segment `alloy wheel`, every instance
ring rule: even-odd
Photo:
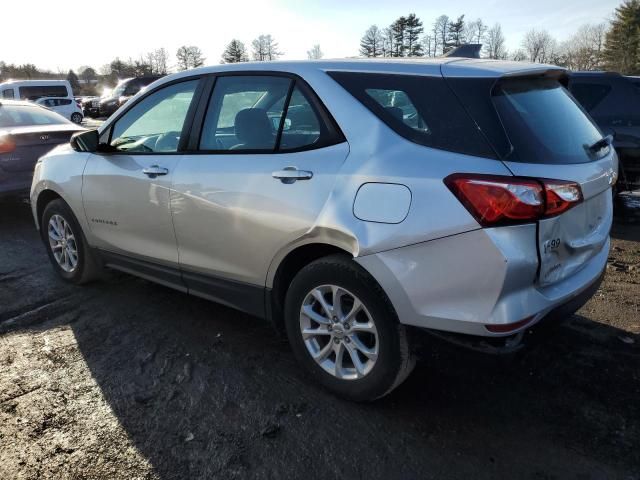
[[[75,236],[69,223],[59,214],[55,214],[50,219],[48,225],[48,233],[49,245],[56,261],[61,268],[66,272],[71,273],[77,268],[78,262],[78,250]]]
[[[300,311],[300,330],[307,350],[316,363],[328,373],[341,380],[355,380],[366,376],[373,368],[378,358],[379,344],[378,335],[374,320],[364,305],[357,296],[345,289],[334,285],[323,285],[315,288],[306,295]]]

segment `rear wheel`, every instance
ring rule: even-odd
[[[71,116],[71,121],[77,124],[81,124],[81,123],[83,119],[83,115],[77,112],[74,112]]]
[[[81,228],[69,206],[61,199],[52,200],[45,208],[41,221],[41,233],[50,260],[57,273],[64,279],[72,283],[81,284],[86,283],[99,277],[101,270],[99,263],[94,257],[88,245]]]
[[[286,297],[285,318],[288,337],[297,358],[319,383],[340,396],[357,401],[373,400],[387,394],[403,381],[411,371],[414,363],[410,353],[405,327],[399,323],[396,314],[381,288],[369,274],[350,259],[334,255],[317,260],[301,270],[292,282]]]

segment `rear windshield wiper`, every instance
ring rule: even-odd
[[[592,144],[591,146],[587,147],[589,151],[595,153],[606,147],[611,145],[613,141],[613,135],[610,134]]]

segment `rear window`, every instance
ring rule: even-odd
[[[560,164],[583,163],[594,160],[608,153],[608,148],[601,148],[597,155],[590,153],[589,147],[604,137],[595,125],[559,82],[553,79],[514,79],[501,82],[494,90],[493,97],[494,103],[513,148],[512,153],[505,159],[529,163]]]
[[[398,134],[413,142],[430,147],[477,156],[496,158],[495,154],[473,121],[465,111],[442,77],[428,77],[424,76],[344,72],[329,72],[329,75]]]
[[[66,86],[62,85],[35,85],[29,86],[19,87],[19,94],[21,99],[34,100],[43,97],[65,97],[70,96]]]
[[[578,102],[583,106],[585,110],[589,111],[593,110],[596,106],[602,102],[611,91],[612,87],[610,85],[590,83],[582,83],[572,82],[570,88],[571,92]]]
[[[16,127],[38,125],[45,125],[64,124],[69,123],[61,116],[48,110],[36,106],[8,105],[4,105],[0,107],[0,128]]]

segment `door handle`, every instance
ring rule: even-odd
[[[292,166],[288,166],[281,170],[273,172],[272,175],[273,178],[278,179],[283,183],[288,184],[296,182],[298,180],[310,180],[313,176],[313,172],[304,170],[298,170],[297,167]]]
[[[168,174],[168,169],[161,167],[157,165],[153,165],[143,169],[142,172],[143,173],[151,178]]]

